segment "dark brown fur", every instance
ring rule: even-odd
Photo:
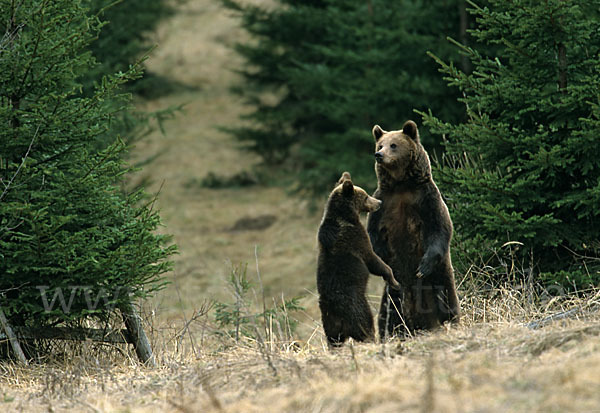
[[[362,189],[353,185],[349,174],[345,172],[336,186],[330,194],[318,232],[319,252],[317,274],[317,284],[323,327],[330,346],[340,346],[347,338],[351,337],[361,342],[374,339],[373,317],[366,296],[369,273],[381,276],[397,288],[397,284],[393,277],[392,270],[374,252],[365,228],[359,218],[359,212],[371,212],[378,209],[381,202],[370,196]]]
[[[431,329],[439,326],[446,321],[459,321],[460,311],[450,256],[450,242],[452,234],[452,224],[448,210],[437,187],[432,179],[429,158],[419,139],[417,124],[408,120],[400,131],[385,132],[378,125],[372,129],[376,144],[376,172],[379,185],[373,196],[382,201],[382,208],[369,214],[367,228],[374,250],[393,270],[394,276],[401,286],[400,291],[386,287],[383,293],[378,319],[380,338],[395,335],[406,336],[422,329]]]

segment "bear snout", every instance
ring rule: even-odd
[[[377,163],[381,163],[383,161],[383,157],[384,157],[382,153],[380,152],[376,152],[374,155]]]
[[[382,201],[372,197],[369,197],[366,204],[367,208],[367,212],[374,212],[378,210],[381,207]]]

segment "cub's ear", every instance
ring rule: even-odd
[[[354,193],[354,187],[352,181],[348,179],[349,180],[344,180],[342,186],[342,194],[347,197],[351,197]]]
[[[351,180],[351,176],[350,176],[349,172],[343,172],[343,173],[337,182],[336,185],[337,186],[341,184],[346,180]]]
[[[379,125],[375,125],[372,130],[372,133],[376,141],[377,141],[386,133]]]
[[[411,138],[416,141],[419,141],[419,134],[417,126],[415,122],[411,120],[407,120],[409,121],[406,121],[402,129],[403,133]]]

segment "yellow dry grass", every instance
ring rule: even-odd
[[[153,369],[138,366],[130,351],[127,358],[110,349],[102,350],[91,346],[69,354],[69,358],[25,368],[6,363],[1,365],[3,399],[0,404],[3,411],[52,412],[81,411],[122,412],[265,412],[450,412],[595,411],[600,405],[600,376],[596,373],[600,367],[600,316],[585,310],[575,319],[557,321],[541,329],[532,330],[506,313],[483,323],[475,313],[465,313],[465,322],[458,326],[424,334],[404,342],[393,341],[383,344],[363,344],[350,342],[340,349],[330,353],[319,330],[309,341],[285,342],[277,340],[261,342],[245,337],[238,342],[219,336],[208,318],[203,316],[185,328],[183,320],[166,328],[164,322],[153,336],[159,368]],[[489,302],[492,306],[503,307],[517,301],[515,292],[505,291]],[[596,299],[578,303],[585,306],[597,305]]]
[[[163,154],[135,179],[152,178],[151,191],[163,187],[158,202],[168,234],[173,234],[180,250],[174,271],[168,276],[172,284],[146,305],[147,326],[158,362],[156,370],[138,365],[132,350],[87,344],[49,362],[24,368],[11,363],[0,363],[0,411],[31,412],[389,412],[459,412],[600,411],[600,318],[595,312],[597,297],[540,303],[539,297],[528,297],[523,290],[500,289],[482,296],[476,291],[462,291],[464,316],[461,325],[424,334],[404,342],[394,341],[383,344],[348,343],[338,351],[328,352],[320,324],[315,295],[316,231],[321,216],[309,213],[307,201],[288,195],[284,189],[260,186],[247,189],[209,189],[185,184],[210,172],[231,176],[256,164],[256,157],[240,150],[237,142],[216,127],[236,124],[247,109],[227,88],[239,78],[230,71],[242,62],[227,46],[244,36],[233,19],[212,0],[189,0],[182,5],[180,13],[162,25],[156,36],[159,47],[149,62],[150,69],[200,89],[139,104],[149,110],[187,103],[185,112],[166,124],[166,136],[156,132],[134,149],[133,158]],[[257,284],[256,263],[260,272],[267,304],[304,293],[306,311],[294,339],[286,338],[270,323],[257,339],[242,337],[239,342],[219,334],[212,312],[205,313],[207,300],[233,301],[225,282],[233,264],[248,263],[248,276]],[[266,214],[277,216],[275,223],[264,231],[228,231],[238,219]],[[583,308],[575,317],[553,322],[537,330],[527,329],[525,323],[573,306]],[[381,282],[371,280],[372,303],[376,308]],[[258,289],[253,305],[261,308],[263,290]]]

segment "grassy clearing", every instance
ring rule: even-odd
[[[458,326],[421,335],[405,342],[393,341],[383,344],[348,344],[334,353],[328,351],[320,323],[316,297],[316,233],[321,213],[310,214],[307,201],[288,195],[284,189],[266,186],[214,189],[197,185],[210,171],[220,176],[231,176],[250,169],[258,159],[240,150],[238,143],[219,131],[216,126],[233,124],[246,109],[227,89],[237,76],[229,70],[240,63],[227,46],[243,36],[233,20],[211,0],[190,0],[184,3],[180,13],[161,27],[156,36],[160,46],[149,63],[153,71],[198,88],[140,104],[151,110],[187,102],[186,111],[166,125],[167,134],[154,133],[134,150],[134,158],[162,155],[135,180],[150,179],[154,191],[162,187],[158,203],[166,226],[165,231],[174,234],[181,251],[169,287],[145,305],[146,322],[159,367],[153,370],[138,365],[131,349],[87,344],[77,349],[67,347],[46,363],[25,368],[9,363],[0,364],[0,411],[181,412],[337,412],[592,411],[600,406],[600,317],[596,314],[597,296],[590,292],[585,299],[576,297],[555,299],[534,294],[531,286],[494,288],[474,282],[491,270],[483,264],[460,277],[463,320]],[[232,304],[236,299],[226,280],[233,266],[248,262],[248,277],[255,285],[242,310],[254,314],[292,297],[303,295],[304,312],[278,314],[300,320],[297,330],[290,336],[285,322],[273,318],[250,320],[254,338],[242,336],[238,341],[216,325],[211,299]],[[261,230],[232,230],[241,218],[276,217],[270,226]],[[525,324],[571,308],[580,308],[577,313],[532,331]],[[370,298],[375,311],[378,305],[382,283],[374,277],[370,282]],[[257,267],[263,287],[258,283]]]
[[[318,328],[307,340],[292,340],[272,325],[256,324],[257,338],[243,337],[236,341],[216,328],[211,311],[206,307],[195,313],[185,313],[175,322],[149,326],[159,365],[156,370],[138,366],[132,351],[120,352],[90,345],[44,364],[23,368],[10,364],[1,364],[3,399],[0,406],[8,411],[112,411],[257,412],[266,411],[304,412],[491,411],[594,411],[600,403],[600,378],[597,373],[600,362],[600,319],[596,311],[598,295],[586,300],[571,298],[568,304],[584,308],[576,317],[553,322],[542,328],[533,330],[526,327],[526,323],[547,315],[549,310],[538,306],[538,312],[523,314],[517,309],[524,307],[520,292],[499,288],[465,311],[464,322],[458,326],[424,334],[404,342],[392,341],[382,344],[363,344],[350,342],[337,351],[328,352],[322,331]],[[566,303],[555,303],[549,312],[556,311]],[[149,310],[147,318],[151,324],[157,321]],[[481,309],[487,307],[489,312],[484,322]],[[506,308],[518,308],[507,313]]]

